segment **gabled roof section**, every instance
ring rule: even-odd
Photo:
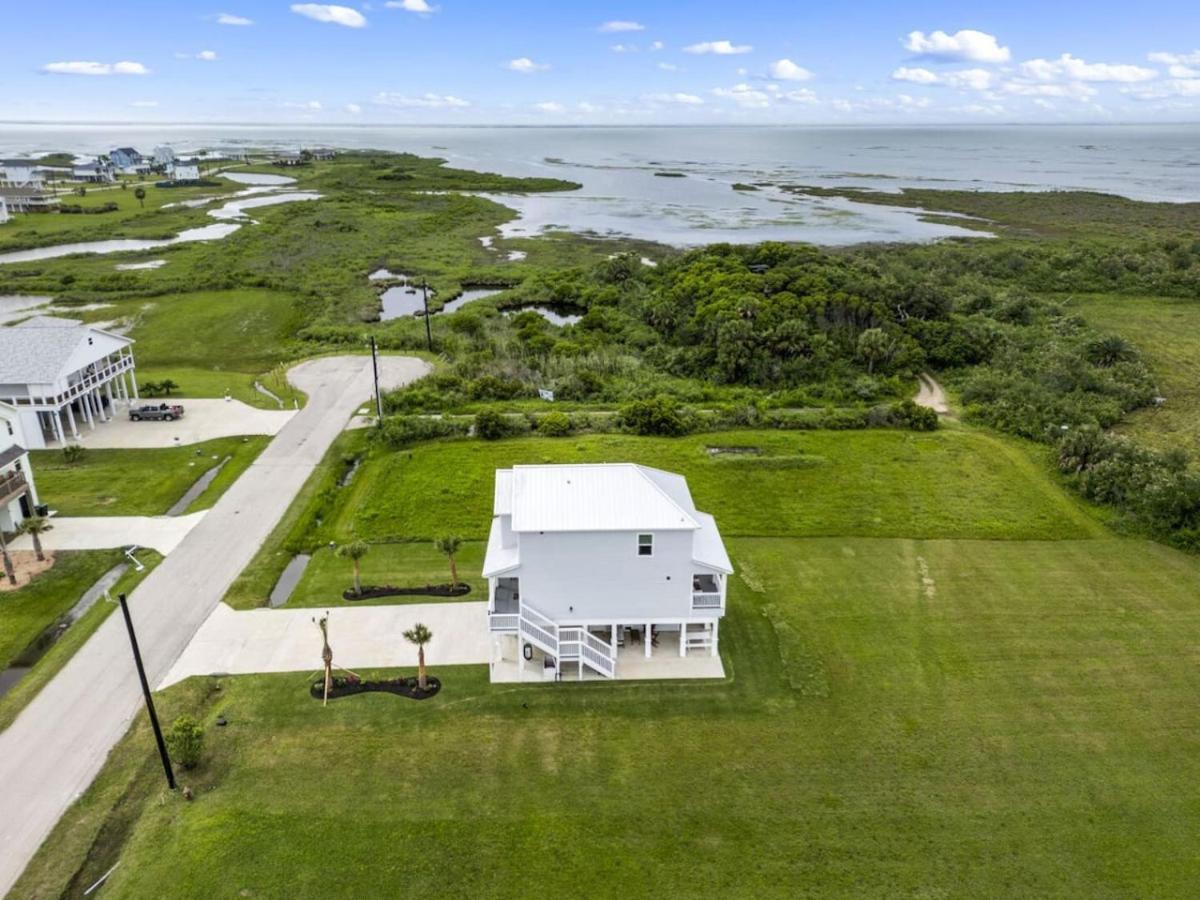
[[[511,528],[517,532],[548,531],[631,531],[694,530],[699,527],[689,497],[671,496],[647,469],[633,464],[540,465],[516,466],[511,470]],[[501,471],[497,475],[497,490],[502,479]]]
[[[49,384],[54,382],[64,371],[73,353],[90,337],[101,336],[125,346],[132,344],[131,339],[85,325],[81,321],[50,316],[35,316],[15,326],[0,327],[0,384]]]
[[[501,469],[496,471],[494,498],[494,507],[493,516],[512,515],[512,497],[513,471],[509,469]]]
[[[505,546],[502,539],[502,526],[499,518],[493,518],[482,571],[483,577],[488,578],[497,576],[517,569],[520,565],[520,558],[519,545]]]

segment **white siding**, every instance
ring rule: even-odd
[[[654,532],[654,556],[637,556],[637,532],[609,532],[525,533],[520,535],[521,567],[515,574],[520,578],[521,600],[560,622],[617,620],[631,622],[688,617],[691,611],[692,565],[692,531]]]

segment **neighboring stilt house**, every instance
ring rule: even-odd
[[[38,315],[16,326],[0,327],[0,401],[17,409],[29,449],[42,449],[52,443],[65,444],[79,439],[81,434],[112,418],[117,404],[138,398],[131,339],[75,320]]]
[[[521,465],[496,472],[493,519],[483,570],[489,584],[489,627],[494,637],[494,680],[528,679],[528,666],[535,663],[536,677],[722,677],[717,640],[732,566],[713,517],[695,509],[686,480],[680,475],[633,464]]]
[[[0,402],[0,532],[8,534],[15,532],[22,522],[35,514],[39,501],[26,447],[27,442],[23,431],[20,414],[14,407]]]

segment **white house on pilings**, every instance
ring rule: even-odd
[[[82,429],[93,429],[112,418],[117,405],[138,398],[131,339],[78,321],[48,316],[36,316],[15,326],[0,327],[0,400],[18,410],[28,449],[42,449],[53,443],[60,445],[80,440]]]
[[[39,502],[36,486],[26,447],[27,442],[23,431],[20,414],[15,408],[0,402],[0,532],[7,534],[15,532],[24,520],[34,515]]]
[[[679,475],[635,464],[588,464],[580,465],[520,465],[496,472],[493,518],[483,570],[489,586],[488,617],[493,639],[493,681],[576,678],[687,678],[723,676],[718,647],[719,624],[725,610],[727,579],[733,569],[713,517],[696,509],[685,479]]]

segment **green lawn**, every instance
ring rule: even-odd
[[[183,777],[197,794],[192,804],[164,794],[142,716],[97,782],[48,840],[15,895],[55,895],[69,878],[86,885],[120,858],[105,892],[110,897],[174,896],[510,896],[527,892],[680,896],[1187,897],[1200,875],[1193,830],[1200,813],[1200,735],[1195,722],[1200,562],[1151,543],[1114,539],[1044,542],[835,538],[753,538],[729,542],[742,578],[734,579],[722,643],[727,682],[489,687],[484,667],[439,668],[436,635],[428,653],[445,690],[426,704],[373,695],[320,707],[294,674],[189,681],[163,694],[160,709],[168,719],[183,710],[229,717],[228,728],[210,728],[203,767]]]
[[[1159,449],[1183,447],[1193,452],[1200,450],[1200,306],[1195,301],[1156,297],[1136,297],[1112,295],[1086,295],[1074,297],[1076,309],[1092,324],[1124,336],[1140,349],[1158,380],[1159,390],[1166,399],[1164,405],[1135,412],[1117,429]]]
[[[405,587],[450,583],[450,572],[446,557],[429,542],[374,544],[366,557],[360,561],[362,585],[389,585]],[[404,595],[350,603],[342,599],[341,593],[352,586],[352,569],[349,561],[336,556],[333,550],[327,547],[319,550],[314,554],[301,580],[287,603],[288,607],[325,607],[374,603],[418,603],[439,602],[448,598]],[[456,558],[460,580],[471,585],[471,593],[461,600],[487,600],[487,583],[480,575],[485,547],[483,542],[469,542],[464,544]]]
[[[973,431],[949,429],[929,434],[882,430],[855,432],[726,432],[665,439],[610,434],[557,439],[525,438],[492,442],[472,440],[427,444],[399,452],[374,454],[365,464],[325,529],[337,541],[354,534],[369,540],[431,538],[446,531],[484,540],[490,523],[494,469],[518,463],[633,461],[687,475],[697,507],[716,514],[724,535],[830,535],[997,538],[1080,538],[1098,533],[1096,521],[1061,490],[1026,448]],[[760,447],[762,455],[709,455],[708,446]]]
[[[127,515],[164,515],[203,474],[226,457],[230,458],[213,482],[189,507],[188,512],[211,507],[227,487],[248,468],[270,441],[270,437],[260,436],[228,437],[180,447],[145,449],[88,449],[81,460],[73,464],[66,463],[60,451],[33,451],[31,456],[40,498],[63,516]]]
[[[115,604],[98,602],[69,628],[20,680],[0,700],[0,731],[8,727],[18,714],[57,673],[115,609]],[[89,572],[99,571],[90,581],[76,574],[53,578],[35,594],[30,609],[33,616],[29,627],[42,620],[42,629],[51,624],[76,601],[104,572],[125,559],[120,550],[73,552],[70,557],[90,557],[94,560],[81,567]],[[119,579],[110,592],[113,597],[132,591],[163,558],[155,551],[144,548],[135,554],[144,567],[141,573],[131,568]],[[0,595],[0,621],[8,622],[3,613],[3,597],[8,595]],[[60,553],[60,562],[43,577],[50,578],[62,564]]]
[[[0,593],[0,668],[6,667],[46,628],[78,601],[84,592],[106,572],[125,558],[119,549],[101,551],[64,551],[56,554],[57,560],[52,568],[16,591]]]

